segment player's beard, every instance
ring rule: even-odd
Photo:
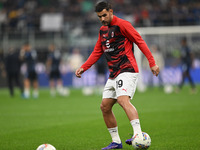
[[[103,20],[105,21],[102,21],[102,25],[105,26],[109,26],[111,21],[111,19],[110,17],[108,21]]]
[[[106,21],[102,21],[102,25],[107,26],[110,24]]]

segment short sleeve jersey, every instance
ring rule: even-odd
[[[50,52],[48,56],[48,60],[49,58],[52,62],[51,67],[51,71],[59,71],[59,67],[61,59],[61,54],[59,50],[55,50],[54,52]]]
[[[133,47],[133,43],[135,43],[144,54],[148,60],[151,68],[155,65],[155,61],[150,51],[145,42],[140,35],[131,24],[127,21],[119,18],[115,16],[113,16],[113,18],[109,26],[102,26],[100,29],[98,39],[96,44],[92,53],[85,63],[81,66],[84,70],[85,71],[91,67],[101,56],[104,52],[106,58],[110,74],[109,73],[109,78],[113,79],[121,73],[126,72],[131,72],[135,73],[139,72],[138,68],[134,54]]]
[[[181,49],[181,56],[182,64],[186,65],[190,67],[192,63],[191,55],[191,51],[189,47],[187,46],[183,46]]]
[[[25,52],[24,59],[25,57],[25,62],[27,65],[27,70],[28,72],[32,72],[35,71],[36,61],[37,56],[37,52],[34,50],[30,50],[32,51]]]

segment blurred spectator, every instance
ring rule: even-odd
[[[6,9],[1,9],[0,12],[0,30],[2,30],[2,32],[5,28],[7,22],[7,18]]]
[[[9,26],[12,28],[16,28],[17,27],[18,19],[18,14],[17,9],[15,9],[11,10],[8,14]]]
[[[149,48],[152,50],[152,55],[153,55],[155,60],[159,66],[160,70],[160,72],[158,76],[159,86],[162,87],[163,87],[163,81],[162,76],[163,70],[165,66],[165,61],[163,56],[160,50],[159,50],[157,45],[153,45]]]
[[[15,51],[15,49],[14,48],[10,48],[8,53],[6,57],[5,58],[5,65],[6,73],[8,84],[10,95],[10,96],[14,96],[14,81],[16,84],[20,89],[22,96],[23,94],[23,86],[20,79],[20,72],[21,62],[19,56],[19,52]]]
[[[149,14],[148,6],[142,6],[141,9],[142,22],[144,26],[151,26],[151,22]]]
[[[77,25],[81,27],[80,23],[85,25],[85,21],[88,22],[87,17],[93,14],[93,10],[92,6],[95,1],[89,0],[43,0],[29,1],[21,0],[17,1],[9,0],[5,0],[0,2],[0,24],[8,21],[8,28],[16,29],[24,25],[28,28],[32,28],[39,30],[40,18],[43,13],[55,12],[59,12],[64,14],[65,18],[64,23],[72,23],[73,25]],[[134,26],[156,26],[193,25],[200,25],[200,1],[185,1],[175,0],[171,1],[167,0],[148,0],[150,1],[142,0],[139,1],[135,0],[111,0],[115,9],[117,14],[124,18],[128,16],[132,16],[133,20]],[[93,19],[90,21],[96,23],[96,19]],[[79,22],[79,24],[76,23]]]
[[[93,5],[92,1],[86,0],[85,0],[81,2],[81,10],[83,13],[87,13],[92,11],[93,9]]]
[[[78,48],[74,48],[72,51],[71,57],[70,55],[69,58],[69,64],[72,72],[76,72],[74,71],[83,63],[84,59],[82,55],[80,54],[80,50]],[[76,74],[73,74],[73,78],[72,81],[75,87],[79,87],[82,86],[83,82],[82,80],[77,80],[76,76],[74,75]]]
[[[160,72],[158,76],[158,85],[162,88],[163,88],[163,84],[162,73],[165,66],[165,61],[163,56],[160,50],[157,45],[152,45],[151,44],[150,49],[155,60],[159,66],[160,70]],[[147,77],[147,75],[145,76],[149,79],[147,81],[149,86],[152,87],[154,86],[154,77],[151,72],[147,71],[149,72]],[[143,59],[143,66],[146,71],[149,66],[148,61],[145,59]]]
[[[190,84],[192,89],[191,93],[196,93],[196,88],[191,75],[190,72],[191,68],[193,64],[193,57],[190,49],[187,43],[187,39],[184,37],[183,39],[182,37],[181,44],[181,58],[182,80],[178,87],[177,92],[179,92],[179,91],[183,86],[185,82],[185,79],[188,78]]]
[[[3,56],[1,54],[1,50],[0,53],[0,77],[1,77],[5,78],[6,76],[5,68]],[[0,81],[0,83],[1,83],[1,82]]]
[[[56,49],[55,45],[54,44],[50,44],[52,45],[49,45],[48,50],[49,48],[49,52],[46,64],[47,68],[47,71],[49,76],[50,92],[51,96],[55,96],[56,94],[56,87],[58,92],[58,93],[63,96],[65,96],[69,93],[65,90],[67,89],[64,89],[62,80],[60,70],[59,68],[61,60],[61,55],[60,50]]]
[[[80,50],[78,48],[74,48],[70,57],[69,61],[71,68],[72,71],[74,72],[80,65],[81,64],[83,63],[83,57],[80,53]]]
[[[26,66],[26,72],[24,78],[24,96],[25,98],[29,98],[30,96],[30,88],[32,83],[33,89],[33,94],[32,94],[34,98],[37,98],[39,95],[38,87],[39,89],[38,78],[37,73],[35,68],[36,66],[37,53],[36,50],[32,49],[29,43],[25,43],[22,47],[22,48],[20,52],[20,56],[21,60],[25,62]]]

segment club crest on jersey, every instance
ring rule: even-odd
[[[114,35],[114,31],[112,31],[111,36],[113,39]]]

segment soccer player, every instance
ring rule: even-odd
[[[34,98],[37,98],[39,96],[38,87],[39,89],[38,79],[36,71],[36,64],[37,52],[35,50],[31,49],[31,47],[29,43],[25,43],[22,47],[22,48],[20,52],[20,56],[21,60],[25,62],[27,69],[24,78],[24,98],[29,98],[30,96],[30,92],[31,82],[33,85],[33,94],[32,94]]]
[[[19,56],[19,52],[14,49],[15,48],[10,48],[8,53],[6,57],[5,58],[5,64],[6,74],[8,82],[8,85],[11,97],[12,96],[14,96],[14,81],[19,88],[20,88],[21,94],[23,97],[23,86],[20,79],[20,74],[21,62]]]
[[[187,39],[186,38],[182,38],[181,43],[181,57],[182,73],[182,80],[178,87],[177,91],[179,92],[179,91],[183,86],[186,78],[188,78],[189,82],[191,86],[192,90],[191,92],[194,93],[196,93],[196,88],[192,78],[190,72],[192,65],[192,60],[193,62],[192,55],[191,51],[187,43]]]
[[[107,60],[108,67],[110,72],[109,77],[103,91],[103,97],[101,105],[101,109],[105,123],[112,138],[112,142],[106,147],[102,150],[111,149],[122,149],[122,143],[120,137],[118,133],[118,128],[117,124],[116,119],[113,113],[112,108],[115,103],[118,103],[124,110],[129,119],[134,131],[133,136],[139,136],[139,138],[142,138],[142,132],[138,115],[137,111],[130,101],[135,93],[138,77],[138,72],[139,72],[135,57],[133,51],[133,42],[137,45],[146,57],[148,60],[152,73],[156,76],[159,74],[159,68],[156,64],[154,59],[150,51],[145,42],[139,34],[129,22],[125,20],[119,18],[113,14],[113,10],[109,2],[103,1],[99,1],[95,7],[95,11],[99,19],[103,25],[100,29],[98,39],[93,51],[85,63],[79,68],[75,72],[76,76],[80,78],[82,74],[88,69],[104,54]],[[126,141],[127,144],[132,144],[132,138]]]
[[[64,91],[63,85],[60,72],[59,67],[61,59],[61,54],[59,50],[57,50],[54,44],[50,44],[48,50],[49,48],[49,52],[46,64],[47,68],[47,72],[49,73],[49,77],[50,81],[49,80],[50,86],[50,90],[51,96],[55,96],[56,95],[56,91],[55,88],[57,88],[58,93],[61,95],[63,95]]]

